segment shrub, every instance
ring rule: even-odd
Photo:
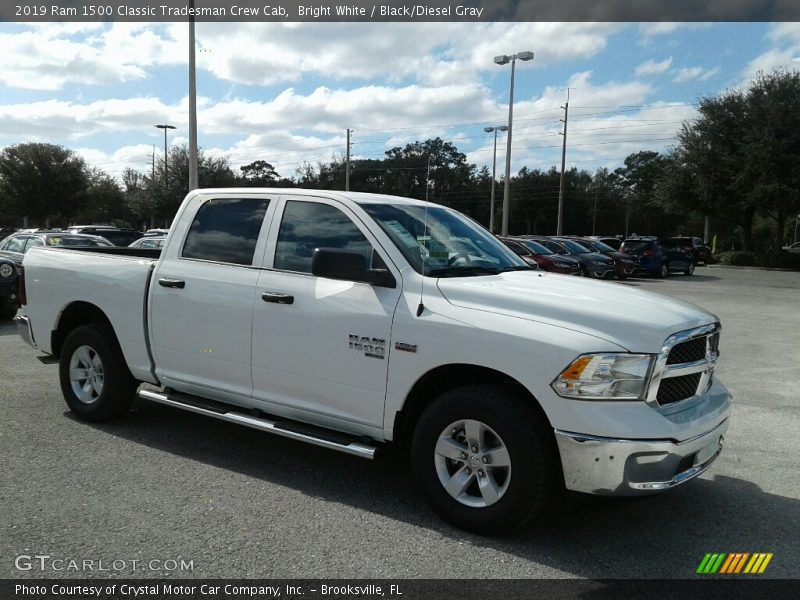
[[[728,251],[715,254],[714,257],[716,262],[723,265],[740,266],[756,266],[758,263],[756,254],[752,252],[740,251]]]
[[[786,268],[800,270],[800,253],[791,253],[783,251],[766,254],[761,259],[761,265],[770,268]]]

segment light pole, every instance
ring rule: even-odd
[[[174,130],[177,127],[166,124],[157,124],[153,126],[164,130],[164,177],[165,191],[167,186],[167,160],[168,156],[167,149],[167,130],[170,129]]]
[[[494,132],[494,139],[493,162],[491,191],[490,212],[489,231],[494,234],[495,202],[496,163],[497,137],[497,131],[508,131],[508,126],[496,126],[494,127],[485,127],[484,131],[488,133]]]
[[[195,24],[194,11],[192,10],[189,19],[189,147],[188,151],[189,165],[189,191],[199,188],[198,179],[198,166],[196,100],[196,72],[195,49]],[[191,0],[190,5],[194,9],[194,0]]]
[[[502,223],[502,235],[508,235],[508,228],[510,197],[510,178],[511,156],[513,113],[514,78],[515,72],[515,63],[517,59],[524,61],[532,60],[534,57],[534,53],[530,51],[525,51],[510,55],[502,55],[494,57],[494,62],[499,65],[504,65],[510,62],[511,66],[510,91],[509,98],[509,108],[506,158]]]

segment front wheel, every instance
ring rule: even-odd
[[[669,275],[669,271],[670,269],[669,264],[665,262],[661,265],[659,273],[659,277],[661,278],[665,278]]]
[[[695,270],[695,263],[693,262],[689,262],[684,272],[686,276],[692,276]]]
[[[59,371],[62,393],[69,408],[79,419],[95,422],[108,421],[126,412],[134,398],[138,384],[130,373],[112,328],[108,324],[96,323],[75,328],[67,337],[60,353]]]
[[[463,529],[484,534],[498,532],[521,525],[543,510],[552,496],[556,483],[557,468],[552,433],[531,405],[532,400],[521,398],[499,386],[477,385],[461,387],[441,395],[422,414],[413,433],[411,455],[414,474],[430,505],[446,521]]]
[[[14,318],[18,309],[14,308],[12,309],[5,309],[1,311],[0,312],[0,320],[9,320]]]

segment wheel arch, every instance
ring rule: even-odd
[[[109,325],[113,332],[113,327],[107,315],[98,307],[92,303],[81,301],[75,301],[66,306],[62,311],[58,319],[56,327],[51,333],[51,350],[53,356],[59,357],[65,340],[72,331],[78,327],[92,323],[103,323]]]
[[[541,405],[529,389],[516,379],[507,374],[492,368],[471,364],[455,363],[435,367],[424,374],[417,380],[406,397],[401,410],[396,413],[393,428],[393,439],[396,445],[404,445],[408,443],[415,424],[426,407],[441,394],[462,386],[476,384],[493,384],[507,388],[527,400],[543,421],[550,428],[550,422]]]

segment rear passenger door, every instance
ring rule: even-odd
[[[266,229],[273,202],[270,198],[243,195],[239,197],[198,197],[177,222],[177,226],[154,275],[150,313],[151,336],[157,374],[163,385],[201,395],[250,397],[252,392],[251,365],[251,341],[254,294],[265,243]]]

